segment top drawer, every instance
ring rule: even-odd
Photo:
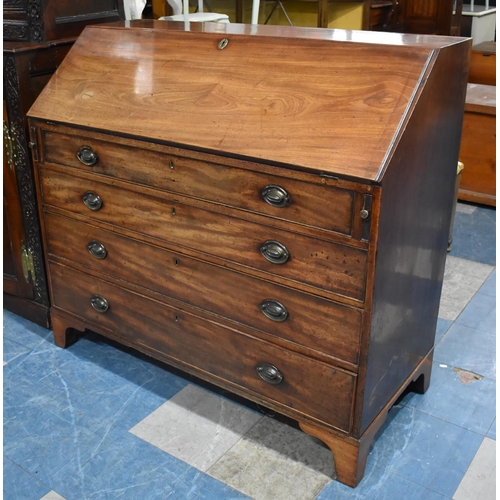
[[[78,168],[103,175],[130,181],[242,209],[249,210],[276,218],[351,236],[353,220],[354,196],[353,191],[245,170],[168,154],[76,135],[58,133],[42,129],[44,161]],[[82,160],[77,159],[80,150]]]

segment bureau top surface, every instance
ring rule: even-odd
[[[213,152],[370,180],[377,180],[407,114],[415,104],[426,68],[439,48],[463,42],[460,38],[410,36],[378,33],[207,23],[185,27],[184,23],[143,22],[87,27],[29,112],[30,117],[133,136]],[[219,48],[222,39],[229,40],[224,49]]]

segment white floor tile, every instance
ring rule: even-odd
[[[201,471],[206,471],[239,440],[252,427],[264,416],[193,385],[188,385],[178,393],[130,430],[131,433],[166,452],[180,459]]]
[[[64,497],[60,495],[56,492],[52,490],[41,498],[40,500],[66,500]]]
[[[447,255],[445,274],[439,312],[439,317],[448,320],[454,321],[472,298],[493,270],[493,266]]]
[[[452,500],[495,500],[496,478],[496,441],[485,437],[468,469],[454,495]]]
[[[477,207],[472,205],[465,204],[458,202],[456,206],[456,210],[457,212],[466,214],[470,215],[474,213],[477,209]]]
[[[270,418],[265,418],[258,423],[208,471],[208,474],[240,491],[255,500],[313,500],[332,479],[334,469],[332,453],[317,440],[298,430]]]

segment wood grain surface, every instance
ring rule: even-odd
[[[296,38],[322,40],[329,42],[334,41],[393,46],[417,47],[429,50],[438,49],[449,45],[453,45],[464,40],[455,36],[431,36],[424,34],[393,33],[387,32],[382,33],[378,32],[351,30],[307,28],[289,26],[234,24],[221,24],[209,22],[205,23],[188,23],[187,27],[182,23],[144,19],[131,21],[124,21],[100,26],[101,28],[116,29],[122,29],[139,28],[181,31],[186,31],[225,34],[242,34],[251,36],[266,37]]]
[[[313,39],[227,35],[229,42],[225,50],[217,50],[218,43],[224,36],[220,34],[177,31],[166,29],[116,29],[89,27],[82,35],[37,102],[30,111],[30,116],[178,144],[196,148],[357,177],[374,179],[407,108],[429,53],[425,48],[330,42]]]

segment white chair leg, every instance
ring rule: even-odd
[[[198,0],[198,12],[202,12],[204,11],[203,0]]]
[[[123,2],[125,14],[125,19],[127,20],[131,20],[131,11],[130,0],[124,0]]]
[[[253,0],[252,8],[252,12],[251,23],[253,25],[258,24],[259,11],[260,5],[260,0]]]
[[[182,0],[167,0],[168,6],[169,4],[172,9],[173,13],[173,15],[182,15],[183,11],[183,5]]]

